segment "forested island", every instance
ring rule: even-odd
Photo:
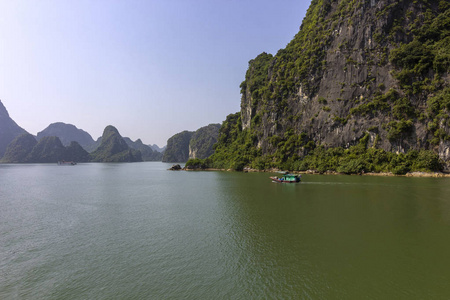
[[[341,1],[313,0],[298,33],[289,44],[275,55],[264,53],[251,60],[241,88],[241,111],[228,116],[222,125],[214,154],[205,160],[189,160],[186,166],[192,168],[212,168],[242,170],[247,167],[260,170],[275,168],[298,171],[315,170],[321,173],[331,171],[343,173],[388,172],[403,174],[413,171],[448,171],[450,164],[450,75],[450,5],[448,1]]]
[[[34,137],[15,124],[0,101],[0,162],[53,162],[59,159],[101,162],[128,162],[145,161],[186,162],[187,169],[204,169],[259,170],[278,169],[296,171],[335,172],[349,174],[375,172],[388,172],[400,175],[415,171],[450,171],[450,3],[444,0],[436,1],[389,0],[375,1],[358,0],[350,1],[313,0],[297,34],[288,44],[275,55],[264,53],[249,61],[248,69],[240,86],[241,96],[241,110],[226,117],[222,124],[211,124],[194,131],[182,131],[169,138],[163,153],[148,145],[121,136],[114,126],[106,126],[103,136],[94,141],[90,135],[70,124],[54,123]]]

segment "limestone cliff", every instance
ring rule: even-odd
[[[274,56],[264,53],[249,62],[249,67],[241,87],[241,113],[232,118],[235,122],[226,133],[224,128],[221,147],[227,145],[222,141],[239,139],[242,146],[247,145],[249,150],[254,149],[252,157],[275,155],[282,160],[287,156],[304,157],[314,146],[349,148],[368,135],[368,146],[392,152],[405,153],[411,150],[427,149],[439,154],[442,160],[450,161],[450,128],[449,124],[450,98],[450,5],[448,1],[384,0],[359,0],[351,1],[313,0],[298,33],[288,45]],[[235,134],[234,139],[229,135]]]
[[[163,155],[162,162],[186,162],[189,157],[189,145],[193,132],[187,131],[182,132],[178,133],[168,139],[166,149]]]
[[[15,123],[11,118],[8,113],[8,112],[0,100],[0,159],[4,154],[6,149],[9,143],[13,141],[17,137],[27,132]]]
[[[189,143],[189,159],[194,158],[204,159],[210,156],[214,153],[213,145],[217,142],[218,134],[219,134],[220,124],[210,124],[207,126],[201,127],[193,134]]]
[[[205,159],[214,153],[213,147],[217,140],[219,132],[220,124],[210,124],[200,128],[194,132],[188,131],[184,131],[174,135],[167,142],[162,161],[165,162],[185,162],[189,159],[196,159],[194,158]]]
[[[107,126],[104,130],[101,141],[100,145],[94,152],[90,153],[91,161],[98,162],[133,162],[142,161],[141,152],[137,150],[130,148],[120,134],[116,128],[112,126]]]

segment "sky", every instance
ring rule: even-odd
[[[240,83],[244,80],[249,61],[262,52],[276,54],[278,50],[285,47],[298,31],[310,2],[298,0],[121,0],[16,0],[12,1],[0,0],[0,98],[14,121],[34,136],[52,123],[61,122],[72,124],[90,133],[95,140],[101,136],[105,126],[114,125],[122,136],[135,140],[139,138],[146,144],[164,145],[171,136],[184,130],[194,131],[211,123],[222,123],[227,115],[240,110]]]

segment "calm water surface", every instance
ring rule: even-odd
[[[133,164],[81,164],[73,167],[52,165],[0,165],[0,299],[450,299],[450,179],[365,177],[357,176],[304,176],[301,183],[292,185],[271,183],[267,173],[187,172],[165,171],[171,165],[160,163],[137,163]]]

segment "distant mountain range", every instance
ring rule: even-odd
[[[37,134],[37,139],[39,140],[44,137],[53,136],[58,136],[64,146],[68,146],[73,141],[78,142],[85,150],[96,142],[93,139],[90,134],[82,130],[71,124],[61,123],[63,122],[51,123],[47,128]]]
[[[95,151],[102,143],[102,137],[94,141],[90,134],[81,129],[79,129],[75,126],[71,124],[66,124],[61,122],[57,122],[49,125],[47,128],[37,134],[37,138],[39,141],[42,137],[49,136],[58,136],[64,146],[69,145],[73,141],[78,142],[86,151],[91,152]],[[161,150],[157,145],[153,145],[157,150],[153,150],[152,146],[144,145],[140,139],[133,142],[130,138],[124,137],[125,142],[130,148],[141,151],[143,161],[161,161],[162,157]]]
[[[152,147],[147,145],[143,144],[141,140],[139,139],[134,142],[130,139],[130,138],[126,137],[124,139],[127,144],[130,148],[135,149],[140,151],[142,155],[142,159],[145,161],[161,161],[163,155],[164,154],[160,152],[152,149]],[[159,148],[157,145],[156,148],[157,146],[159,150]]]
[[[161,153],[165,148],[160,148],[156,145],[151,146],[143,144],[140,139],[133,142],[130,138],[122,138],[116,128],[112,126],[107,126],[104,131],[103,136],[94,141],[91,135],[85,131],[73,125],[60,122],[50,124],[47,128],[38,133],[36,137],[30,134],[15,123],[10,117],[2,102],[0,100],[0,162],[5,163],[49,163],[61,160],[83,162],[94,161],[98,162],[107,161],[161,161],[163,153]]]
[[[77,141],[72,141],[68,146],[64,146],[59,137],[53,136],[45,136],[37,141],[35,137],[28,133],[25,133],[15,138],[8,146],[1,162],[6,163],[53,163],[58,161],[93,162],[137,162],[142,161],[142,154],[140,150],[136,150],[129,146],[124,138],[122,138],[117,129],[112,126],[107,126],[100,140],[100,144],[96,150],[89,154]],[[144,146],[152,151],[149,146]],[[159,152],[154,153],[161,156]],[[149,153],[143,151],[146,155]]]
[[[43,137],[38,142],[32,134],[24,133],[13,140],[8,146],[4,155],[0,161],[4,163],[55,163],[63,160],[67,161],[86,162],[90,160],[89,153],[82,148],[77,142],[73,141],[68,146],[64,146],[59,138],[54,136]]]
[[[148,145],[153,149],[151,150],[157,151],[161,153],[163,153],[165,151],[166,147],[167,146],[165,146],[161,148],[158,145],[154,144],[152,145]]]
[[[36,137],[27,132],[15,123],[10,117],[5,107],[0,100],[0,162],[5,163],[53,163],[61,160],[81,162],[126,162],[149,161],[184,162],[191,158],[205,158],[213,154],[213,146],[216,142],[220,126],[219,124],[211,124],[201,128],[194,132],[184,131],[169,138],[167,146],[161,148],[155,144],[146,146],[140,139],[133,141],[127,137],[122,137],[117,129],[110,125],[105,128],[102,136],[95,141],[89,133],[73,125],[60,122],[53,123],[38,133]]]

